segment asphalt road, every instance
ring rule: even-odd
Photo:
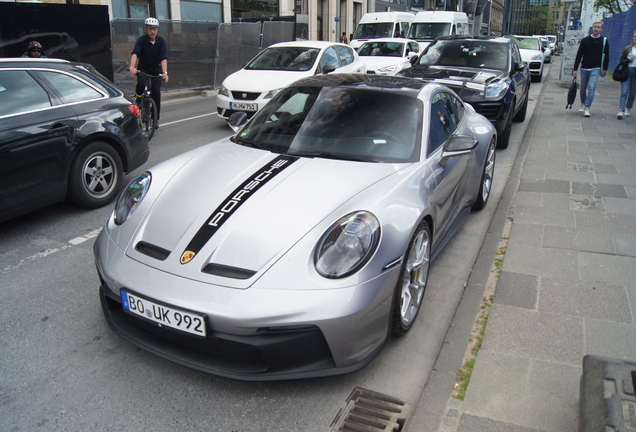
[[[433,264],[422,310],[413,328],[405,337],[392,340],[377,359],[362,370],[345,376],[281,382],[248,383],[212,376],[171,363],[139,349],[116,336],[107,325],[102,313],[98,295],[99,284],[92,252],[94,239],[114,207],[87,211],[62,202],[0,225],[0,299],[3,309],[0,320],[0,431],[138,431],[327,431],[352,390],[359,387],[390,395],[409,403],[416,404],[440,350],[509,173],[527,125],[527,121],[514,125],[509,149],[498,151],[493,192],[485,210],[472,214]],[[180,153],[231,134],[229,127],[216,116],[215,97],[196,97],[164,101],[160,129],[151,142],[150,161],[127,179],[146,168]],[[532,84],[528,115],[530,119],[541,84]]]

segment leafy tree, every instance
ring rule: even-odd
[[[549,6],[535,5],[530,8],[529,21],[528,19],[529,30],[529,34],[540,34],[546,28],[549,14]]]
[[[633,6],[636,5],[636,0],[594,0],[594,8],[597,12],[603,9],[607,10],[612,15],[627,11]]]

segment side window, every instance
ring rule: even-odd
[[[71,103],[101,98],[103,95],[93,88],[81,81],[66,74],[55,72],[40,72],[43,77],[58,91],[64,103]]]
[[[26,71],[4,70],[0,70],[0,116],[16,114],[49,107],[52,105],[48,94]]]
[[[452,105],[452,96],[445,92],[440,92],[433,95],[431,99],[431,113],[429,133],[429,154],[445,142],[455,129],[457,124],[457,116]]]
[[[410,26],[408,22],[402,22],[402,32],[401,37],[405,37],[407,36],[409,32]]]
[[[321,73],[325,65],[332,65],[336,68],[340,68],[336,50],[334,47],[330,47],[325,50],[320,60],[318,71],[316,72]]]
[[[353,63],[354,61],[354,55],[352,49],[347,47],[342,46],[338,46],[336,47],[340,60],[340,62],[341,66],[345,66]]]
[[[521,56],[517,46],[513,43],[511,44],[512,52],[512,58],[514,62],[521,62]]]

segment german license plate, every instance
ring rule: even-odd
[[[258,110],[258,105],[255,103],[244,103],[230,102],[230,109],[235,110],[256,111]]]
[[[160,326],[165,326],[191,334],[205,337],[206,333],[205,318],[200,315],[162,304],[157,303],[149,299],[140,297],[123,290],[120,291],[123,309],[135,315],[139,316],[156,323]]]

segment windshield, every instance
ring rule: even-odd
[[[428,46],[425,54],[420,58],[419,65],[425,65],[448,66],[462,66],[474,68],[479,68],[503,70],[507,70],[510,56],[506,44],[483,41],[449,40],[442,40]]]
[[[381,56],[402,57],[404,48],[404,43],[394,42],[367,42],[362,45],[358,50],[358,54],[361,56]]]
[[[377,23],[359,24],[354,35],[354,39],[370,39],[388,37],[393,37],[393,23]]]
[[[386,162],[390,163],[411,162],[418,160],[421,140],[422,118],[422,104],[417,98],[397,93],[364,88],[340,87],[307,87],[290,87],[282,91],[251,120],[233,139],[238,144],[291,155],[371,162]]]
[[[321,49],[306,47],[270,47],[263,51],[244,68],[250,70],[268,70],[291,71],[306,71],[312,68]]]
[[[539,50],[541,49],[539,40],[535,38],[524,38],[518,37],[513,39],[517,45],[520,49],[526,49]]]
[[[421,40],[432,40],[440,36],[449,35],[450,31],[451,23],[412,23],[408,34],[408,38],[412,39]]]

